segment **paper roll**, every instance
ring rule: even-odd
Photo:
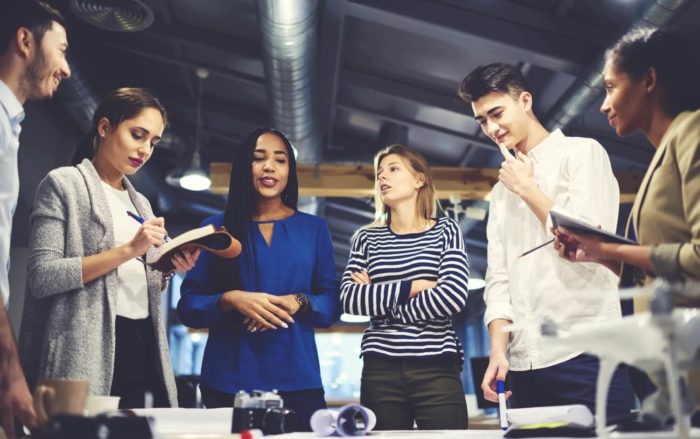
[[[365,435],[375,427],[376,423],[376,416],[372,410],[358,404],[351,404],[343,407],[336,411],[326,409],[318,410],[313,414],[310,421],[312,430],[319,436],[329,436],[334,434],[342,436],[358,436]]]
[[[312,431],[319,436],[329,436],[334,434],[336,430],[336,421],[338,412],[325,409],[319,409],[313,413],[310,422]]]

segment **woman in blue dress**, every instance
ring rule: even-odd
[[[329,231],[324,219],[297,211],[298,187],[294,149],[286,136],[277,130],[266,128],[253,131],[244,139],[233,161],[229,190],[229,197],[225,212],[206,219],[203,224],[223,225],[241,242],[243,250],[239,258],[229,260],[203,253],[196,267],[189,272],[182,285],[178,313],[181,320],[186,326],[210,329],[202,365],[201,387],[205,407],[231,407],[237,391],[278,390],[285,406],[296,411],[295,431],[310,431],[309,420],[314,411],[326,407],[313,328],[330,326],[339,317],[339,285],[336,277],[333,250]]]

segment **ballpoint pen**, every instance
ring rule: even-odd
[[[554,242],[555,238],[552,238],[552,239],[533,248],[522,253],[519,257],[522,257],[527,255],[545,246]]]
[[[127,215],[142,224],[143,223],[145,222],[145,219],[137,214],[133,212],[129,211],[126,211]],[[167,235],[164,237],[164,241],[166,242],[170,240],[170,239]]]
[[[499,407],[500,425],[502,430],[508,430],[508,424],[506,410],[507,410],[506,406],[505,391],[505,382],[498,379],[496,383],[497,385],[497,391],[499,403]]]

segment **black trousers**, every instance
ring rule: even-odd
[[[412,430],[415,422],[420,430],[443,429],[468,429],[468,418],[465,397],[460,376],[459,367],[454,357],[423,359],[412,358],[404,359],[397,359],[374,356],[365,356],[362,374],[361,391],[361,404],[373,410],[377,417],[377,430]]]
[[[510,389],[513,393],[510,399],[510,406],[514,408],[579,404],[586,405],[595,415],[595,407],[596,389],[599,366],[598,358],[591,355],[583,354],[559,364],[545,368],[525,371],[510,371],[508,375],[508,382]],[[634,395],[627,367],[621,365],[615,372],[611,381],[607,401],[607,415],[610,420],[624,418],[634,407],[635,402]]]
[[[311,432],[310,419],[316,410],[325,409],[326,405],[323,388],[317,389],[308,389],[293,391],[280,391],[278,392],[283,400],[284,407],[294,410],[296,414],[293,431],[300,432]],[[202,402],[206,408],[232,407],[234,401],[235,395],[200,385],[200,389],[202,396]]]
[[[121,397],[119,408],[145,408],[145,392],[150,392],[153,397],[153,407],[170,407],[165,388],[162,368],[159,356],[159,350],[154,335],[153,324],[150,317],[136,320],[117,316],[116,321],[116,340],[114,372],[110,395]]]

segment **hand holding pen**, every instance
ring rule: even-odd
[[[148,250],[148,246],[153,245],[158,247],[164,242],[170,241],[167,232],[164,228],[164,219],[160,217],[149,220],[147,220],[133,212],[127,210],[126,214],[143,225],[132,240],[132,243],[141,237],[145,239],[149,243],[142,255]],[[175,268],[174,272],[185,272],[193,268],[200,254],[200,249],[197,248],[188,250],[184,249],[176,253],[171,260]],[[145,260],[140,257],[138,259],[145,264]]]
[[[158,247],[164,243],[167,239],[167,232],[164,227],[164,219],[160,217],[147,220],[132,212],[127,211],[128,215],[141,224],[136,234],[129,243],[134,252],[135,255],[144,255],[152,245]]]
[[[507,430],[509,426],[507,419],[507,410],[505,388],[505,382],[501,380],[497,380],[497,391],[499,406],[499,412],[500,426],[503,431]]]
[[[127,215],[142,224],[144,224],[147,220],[135,213],[130,211],[126,211]],[[149,221],[155,221],[160,220],[158,222],[161,227],[164,227],[164,219],[161,217],[159,217]],[[164,235],[163,240],[166,242],[170,240],[170,239],[166,232],[165,237]]]

